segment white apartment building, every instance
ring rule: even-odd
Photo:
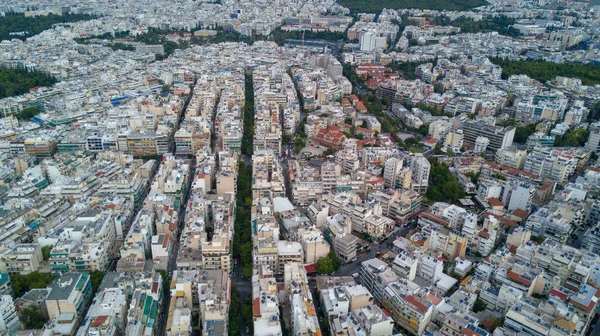
[[[412,179],[413,181],[412,186],[412,190],[421,193],[425,193],[428,187],[431,165],[427,159],[421,154],[415,154],[411,159]]]

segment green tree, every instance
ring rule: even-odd
[[[32,118],[37,115],[41,112],[37,107],[29,107],[22,110],[15,115],[16,118],[21,120],[28,121]]]
[[[474,304],[473,311],[476,313],[484,311],[487,309],[487,304],[482,300],[478,297],[475,302]]]
[[[0,67],[0,98],[15,96],[27,93],[31,88],[38,87],[50,87],[58,81],[55,78],[48,74],[43,72],[30,70],[22,67],[14,68]]]
[[[330,251],[326,257],[323,257],[317,260],[316,267],[317,265],[317,272],[320,274],[330,274],[336,271],[341,267],[342,263],[334,251]]]
[[[518,143],[525,144],[530,135],[536,132],[536,125],[534,124],[529,124],[525,126],[520,126],[515,129],[515,131],[514,142]]]
[[[24,308],[19,311],[19,317],[20,321],[25,325],[25,329],[39,329],[43,328],[45,324],[48,320],[44,315],[40,307],[36,305],[32,305]]]
[[[94,19],[94,17],[86,14],[76,14],[68,13],[60,15],[51,13],[45,16],[27,17],[23,14],[19,14],[10,12],[1,17],[0,18],[0,40],[19,39],[24,40],[27,38],[38,34],[45,30],[52,28],[53,25],[59,23],[67,23]]]
[[[90,272],[90,279],[93,293],[97,293],[99,289],[105,274],[104,272],[96,270]]]
[[[52,245],[47,245],[43,247],[42,248],[42,252],[43,260],[45,261],[49,259],[51,250],[52,250],[54,246]]]
[[[491,58],[490,61],[502,67],[502,76],[504,80],[510,76],[516,74],[524,74],[541,82],[552,80],[557,76],[563,76],[581,79],[584,85],[591,85],[600,84],[600,68],[593,64],[562,63],[558,63],[539,61],[518,61],[506,60],[499,58]]]
[[[590,132],[586,129],[580,128],[575,130],[568,130],[564,135],[556,137],[554,143],[554,147],[579,147],[584,146],[588,139]]]
[[[436,144],[433,150],[433,154],[436,155],[441,155],[445,153],[442,150],[441,146],[438,144]]]
[[[33,272],[26,275],[16,274],[11,275],[11,283],[16,297],[20,297],[31,289],[38,288],[45,288],[53,281],[54,277],[52,273],[37,272]]]
[[[454,176],[451,176],[451,177],[448,182],[443,185],[442,189],[442,193],[445,199],[453,203],[457,202],[458,200],[464,196],[464,191],[459,184]]]

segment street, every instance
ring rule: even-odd
[[[376,254],[380,252],[384,253],[391,250],[389,244],[393,242],[396,237],[401,236],[405,236],[408,232],[416,227],[416,223],[411,223],[408,227],[395,228],[398,230],[394,233],[390,234],[388,238],[381,243],[369,243],[370,248],[371,246],[371,251],[364,253],[357,257],[357,260],[341,267],[335,274],[335,276],[350,276],[355,273],[358,273],[362,262],[370,259],[375,258]]]

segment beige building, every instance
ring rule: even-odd
[[[326,242],[324,237],[320,230],[316,229],[316,227],[300,228],[297,233],[302,247],[304,251],[304,263],[316,263],[319,258],[325,257],[329,253],[330,249],[330,245]]]
[[[522,169],[524,165],[527,158],[527,150],[520,150],[513,146],[512,146],[497,150],[495,159],[497,163],[516,169]]]
[[[37,271],[43,259],[41,249],[39,244],[19,244],[2,254],[0,257],[1,262],[0,267],[3,273],[16,274],[26,274]]]
[[[280,274],[284,274],[285,266],[288,264],[295,263],[304,264],[304,254],[303,249],[301,244],[297,242],[285,241],[277,241],[277,263],[278,265],[277,269]]]
[[[384,237],[394,225],[394,221],[391,219],[383,216],[373,215],[366,218],[364,222],[364,232],[367,232],[371,237],[375,238]]]
[[[50,285],[51,291],[45,301],[49,319],[54,321],[67,314],[74,314],[76,319],[80,318],[80,314],[84,311],[85,307],[92,295],[90,277],[88,273],[67,273],[62,275]]]

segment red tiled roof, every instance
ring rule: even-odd
[[[108,316],[98,316],[94,318],[90,325],[91,328],[96,328],[104,324],[104,323],[108,318]]]
[[[253,301],[253,312],[254,316],[260,316],[260,300],[259,298],[255,298]]]
[[[591,312],[597,304],[598,300],[599,297],[600,299],[600,290],[596,289],[596,293],[594,295],[596,299],[596,300],[591,299],[587,306],[585,306],[578,302],[571,300],[570,299],[569,303],[580,309],[584,310],[588,312]]]
[[[372,143],[374,144],[376,141],[376,139],[371,137],[364,139],[357,142],[357,147],[361,147],[365,145],[365,144]]]
[[[487,212],[487,211],[482,214],[483,219],[484,218],[488,218],[486,217],[491,216],[497,219],[502,222],[506,225],[511,228],[515,226],[516,226],[517,223],[516,222],[512,220],[498,215],[491,212]]]
[[[497,162],[486,161],[485,163],[491,167],[498,170],[507,172],[508,173],[512,175],[517,175],[517,174],[521,175],[526,176],[533,179],[539,179],[540,177],[541,176],[537,175],[517,169],[512,168],[507,166],[496,163]]]
[[[550,294],[558,297],[566,301],[569,295],[563,292],[553,288],[550,292]]]
[[[494,207],[499,206],[503,206],[502,202],[499,199],[495,198],[488,198],[488,203]]]
[[[512,212],[512,216],[513,215],[522,219],[523,219],[527,216],[528,212],[525,210],[518,208]]]
[[[522,277],[518,274],[514,272],[511,270],[510,269],[507,273],[508,278],[516,282],[523,284],[527,286],[530,286],[532,282],[529,280]]]
[[[317,271],[317,269],[316,264],[306,264],[308,265],[304,265],[304,266],[306,273],[316,273]]]
[[[422,303],[415,297],[412,295],[410,295],[406,297],[406,301],[413,305],[424,313],[428,311],[428,307]]]
[[[421,217],[422,216],[426,218],[434,221],[444,225],[446,226],[450,225],[448,224],[450,223],[438,217],[428,213],[421,213]]]
[[[480,234],[478,235],[484,238],[489,238],[490,236],[489,232],[483,231],[485,230],[480,230],[478,234]]]

